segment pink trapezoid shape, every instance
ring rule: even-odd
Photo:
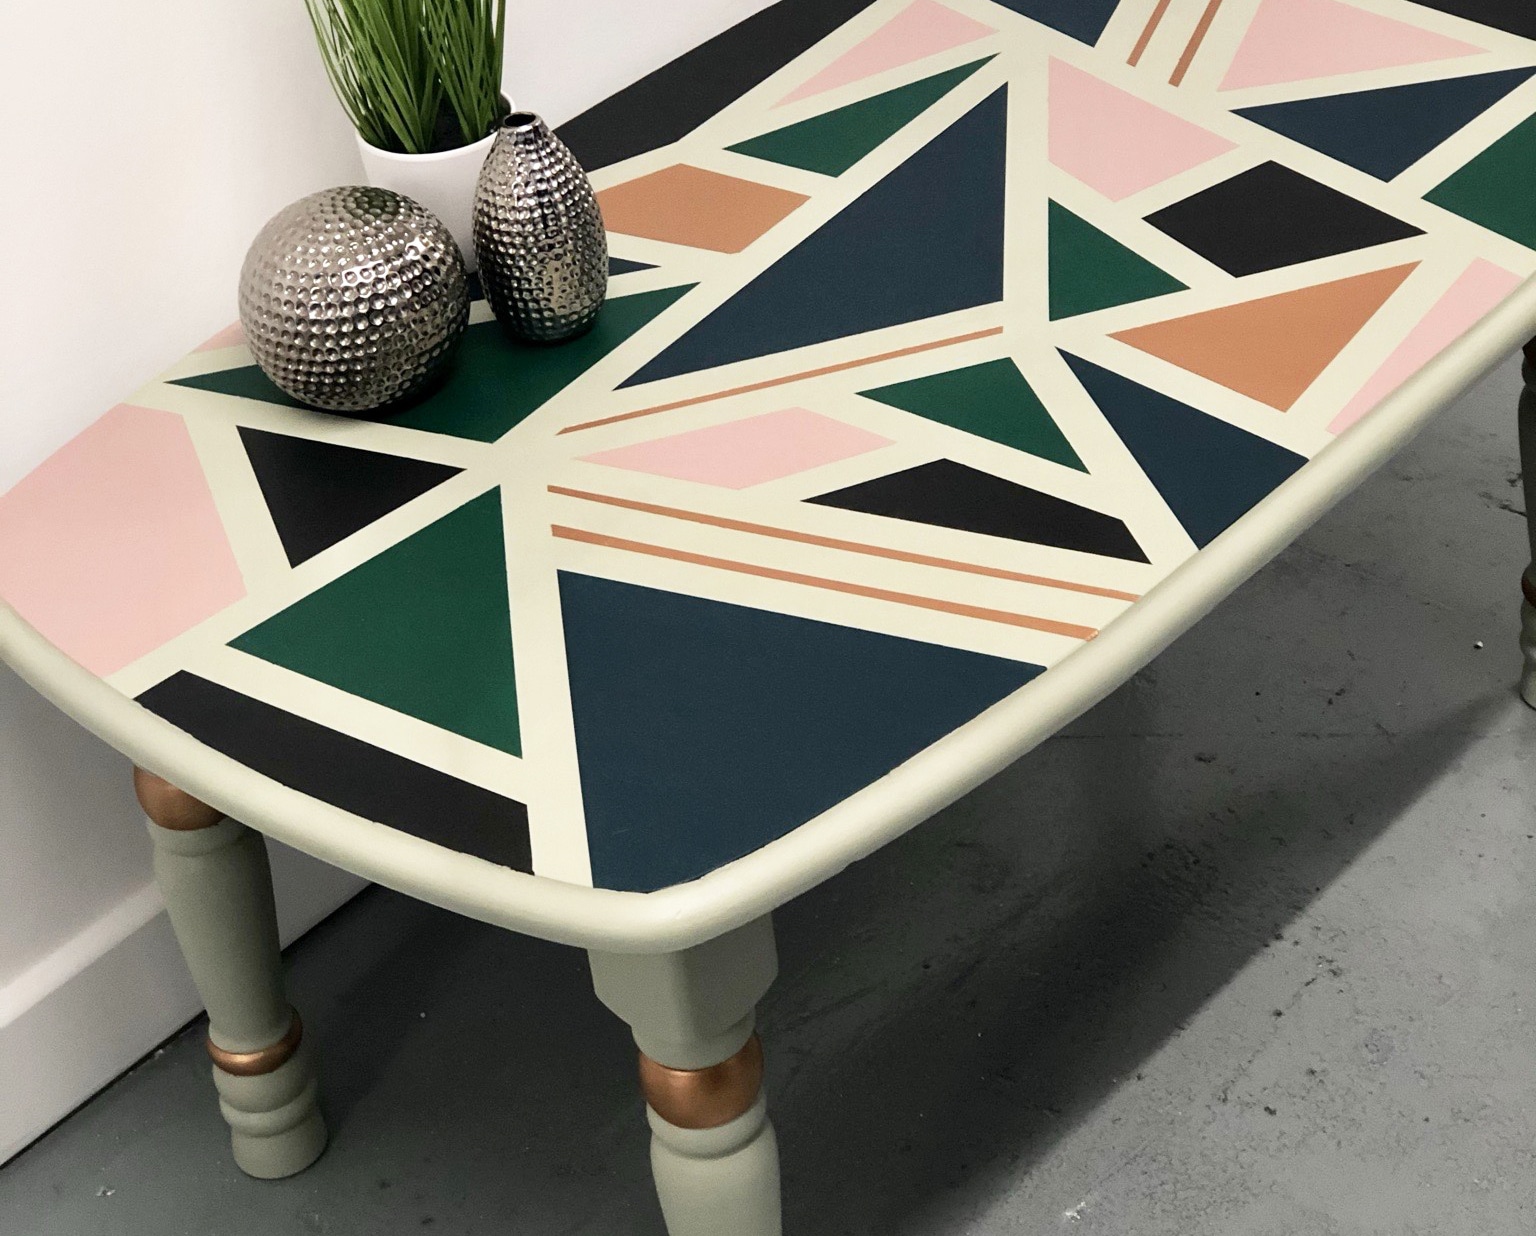
[[[1068,64],[1052,60],[1050,74],[1049,151],[1052,163],[1115,202],[1233,150],[1236,144]]]
[[[59,649],[99,676],[114,673],[242,598],[245,588],[189,434],[179,415],[121,404],[57,452],[0,499],[0,596]]]
[[[1487,50],[1334,0],[1263,0],[1220,87],[1225,90],[1307,80],[1369,70],[1439,61],[1483,53]]]
[[[995,33],[995,29],[931,0],[917,0],[874,34],[807,81],[780,101],[780,106],[822,93],[969,43]]]
[[[1472,263],[1328,427],[1331,433],[1340,434],[1355,424],[1512,294],[1523,283],[1520,277],[1481,258]]]
[[[889,439],[802,408],[792,408],[585,456],[586,462],[738,490],[796,474],[891,445]]]

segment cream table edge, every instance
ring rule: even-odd
[[[648,894],[586,888],[511,870],[366,820],[281,785],[216,751],[120,694],[48,643],[12,609],[0,601],[0,657],[46,698],[131,760],[262,833],[377,883],[478,920],[560,943],[617,953],[665,953],[692,947],[763,916],[927,819],[1019,758],[1125,682],[1289,544],[1408,442],[1433,415],[1536,334],[1536,278],[1531,281],[1214,542],[1171,574],[1105,632],[1043,676],[871,785],[784,837],[696,880]]]

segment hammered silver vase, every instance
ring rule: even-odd
[[[536,114],[515,111],[502,122],[479,177],[474,212],[474,238],[482,287],[496,317],[511,337],[532,342],[555,342],[581,333],[592,327],[606,296],[608,276],[607,237],[593,186],[572,153]]]
[[[385,189],[352,186],[329,189],[299,200],[275,215],[259,233],[241,267],[238,311],[255,361],[279,388],[302,403],[328,411],[363,412],[398,403],[420,392],[443,368],[468,321],[468,279],[458,246],[442,222],[412,199]]]

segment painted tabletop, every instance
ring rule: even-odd
[[[1363,420],[1400,385],[1504,303],[1536,268],[1536,6],[1522,0],[786,0],[564,128],[594,177],[615,252],[611,298],[594,333],[557,349],[511,345],[478,302],[448,382],[427,400],[379,422],[302,410],[265,380],[232,327],[110,412],[0,499],[0,596],[60,651],[151,712],[274,780],[361,817],[506,867],[578,886],[646,892],[689,881],[786,837],[1061,665]]]

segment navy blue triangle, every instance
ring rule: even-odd
[[[560,585],[570,686],[593,878],[597,887],[646,892],[699,877],[786,834],[873,782],[1039,675],[1037,665],[576,574],[560,573]]]
[[[616,276],[654,269],[655,265],[610,255],[609,260],[609,275]]]
[[[1007,106],[1004,86],[887,176],[624,383],[633,386],[992,303],[1002,299]]]
[[[996,3],[1064,33],[1089,45],[1097,42],[1118,6],[1119,0],[995,0]]]
[[[1534,75],[1536,68],[1527,68],[1240,109],[1237,114],[1384,181],[1393,179]]]
[[[1197,546],[1206,546],[1306,463],[1307,458],[1084,360],[1063,354],[1077,377]]]

